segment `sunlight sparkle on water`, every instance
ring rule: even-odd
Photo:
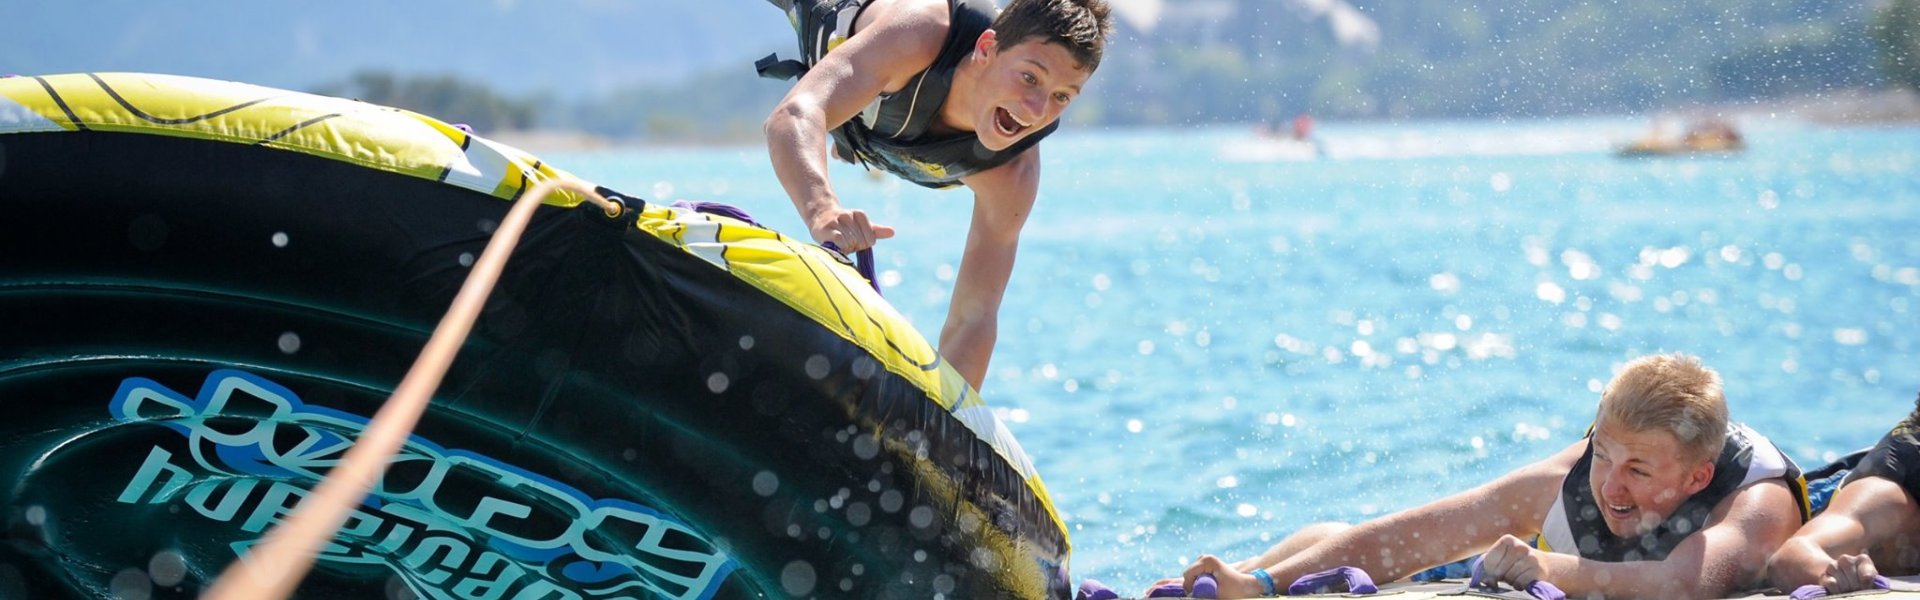
[[[1014,408],[1007,411],[1007,419],[1014,423],[1026,423],[1030,420],[1031,416],[1030,412],[1026,409],[1022,408]]]
[[[1504,193],[1510,191],[1512,187],[1512,178],[1507,172],[1498,172],[1490,176],[1489,181],[1489,185],[1492,190],[1497,193]]]
[[[1583,281],[1596,279],[1601,275],[1601,270],[1595,260],[1587,254],[1581,251],[1573,249],[1569,249],[1562,252],[1561,261],[1568,269],[1569,276],[1574,280]]]
[[[1566,293],[1564,289],[1556,283],[1549,281],[1537,283],[1535,296],[1539,299],[1554,304],[1562,304],[1566,299]]]

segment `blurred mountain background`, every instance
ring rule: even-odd
[[[1302,111],[1339,119],[1511,118],[1644,113],[1701,106],[1854,96],[1920,87],[1920,0],[1691,0],[1411,2],[1390,0],[1112,0],[1119,18],[1103,67],[1067,118],[1081,125],[1177,125],[1279,121]],[[0,73],[37,74],[83,71],[148,71],[235,80],[394,104],[487,130],[567,129],[614,141],[723,142],[757,138],[761,121],[789,84],[755,77],[751,62],[771,52],[793,54],[792,32],[782,14],[761,0],[371,1],[304,2],[215,0],[175,3],[83,0],[15,3],[3,10],[12,26],[0,40]]]

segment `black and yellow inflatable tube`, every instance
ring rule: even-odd
[[[616,219],[570,195],[547,199],[425,417],[377,489],[323,552],[299,597],[538,598],[1067,597],[1068,535],[1029,459],[980,399],[917,332],[831,252],[737,221],[650,203],[606,189],[635,209]],[[0,478],[7,480],[5,541],[0,541],[0,597],[191,597],[289,511],[344,451],[410,365],[509,203],[534,182],[566,174],[524,153],[406,110],[235,83],[138,73],[0,78],[0,410]]]

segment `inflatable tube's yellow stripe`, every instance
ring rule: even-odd
[[[919,387],[938,404],[949,411],[1020,473],[1064,536],[1067,531],[1028,455],[967,382],[939,356],[935,348],[854,270],[818,246],[797,241],[775,232],[725,217],[648,204],[637,218],[639,228],[723,269],[823,325],[880,360],[882,367]]]
[[[439,120],[408,111],[348,100],[237,83],[168,75],[112,73],[87,73],[0,79],[0,133],[87,131],[140,133],[258,145],[344,161],[379,170],[439,181],[511,200],[538,181],[565,175],[522,151],[469,134]],[[545,200],[548,204],[571,207],[585,200],[573,191],[561,190]]]

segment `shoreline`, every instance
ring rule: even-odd
[[[1846,127],[1910,124],[1920,124],[1920,92],[1901,88],[1886,89],[1847,89],[1824,94],[1739,102],[1667,106],[1646,111],[1641,116],[1670,116],[1682,118],[1713,116],[1736,118],[1787,115],[1825,126]],[[611,137],[583,130],[559,129],[531,129],[479,132],[482,136],[535,154],[634,149],[667,149],[682,148],[705,149],[762,145],[761,139],[754,137],[729,137],[709,139],[640,140]],[[1552,119],[1557,117],[1536,117],[1540,119]],[[1223,122],[1216,125],[1234,125]]]

